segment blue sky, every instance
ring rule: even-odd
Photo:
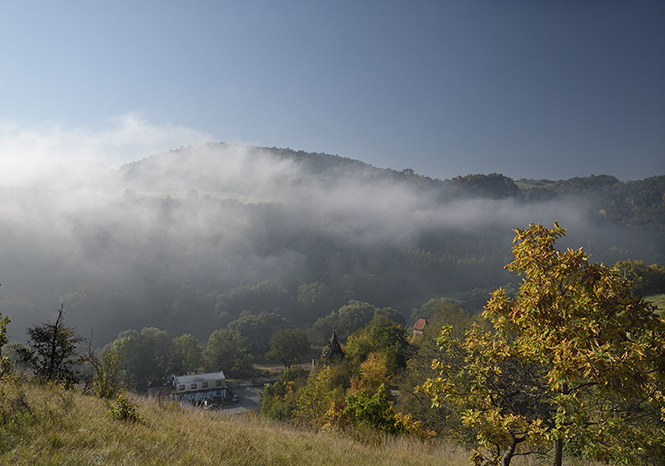
[[[443,179],[465,174],[499,172],[508,176],[557,179],[606,173],[627,181],[665,174],[665,2],[659,1],[344,1],[74,1],[26,1],[4,2],[0,19],[0,160],[3,165],[32,162],[49,163],[78,159],[97,160],[112,166],[187,144],[210,140],[331,153],[394,169],[411,168],[422,174]]]

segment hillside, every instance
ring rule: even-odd
[[[210,143],[155,155],[113,170],[97,165],[64,166],[35,176],[26,185],[0,187],[0,231],[2,235],[0,273],[0,312],[13,318],[8,332],[14,340],[24,341],[27,326],[46,321],[61,302],[65,304],[69,322],[84,336],[94,331],[94,343],[101,348],[124,330],[157,327],[175,334],[192,333],[200,342],[244,313],[276,312],[303,330],[353,299],[395,309],[408,320],[413,309],[438,296],[462,300],[477,312],[483,307],[489,291],[518,280],[502,268],[509,261],[513,230],[536,222],[549,225],[558,220],[569,232],[564,244],[584,248],[595,260],[610,264],[627,258],[664,264],[665,176],[623,183],[608,175],[560,181],[515,180],[500,174],[458,176],[449,180],[432,179],[409,170],[396,171],[337,156],[284,149],[252,147]]]
[[[537,203],[545,201],[582,199],[587,215],[635,228],[665,228],[665,175],[655,176],[646,179],[622,182],[612,175],[594,175],[563,180],[545,180],[521,179],[516,181],[502,174],[471,174],[446,180],[434,179],[407,169],[400,171],[375,167],[360,161],[334,155],[285,149],[227,145],[223,143],[183,148],[122,166],[118,172],[124,184],[140,190],[183,192],[190,190],[244,194],[267,193],[265,183],[274,183],[280,186],[280,196],[270,196],[266,201],[283,200],[287,191],[302,191],[304,187],[346,184],[351,180],[372,184],[388,183],[406,186],[425,196],[433,196],[440,202],[449,202],[460,199],[481,198],[498,200],[511,198],[528,203]]]
[[[255,466],[259,465],[320,466],[391,465],[417,466],[426,465],[452,466],[467,464],[468,453],[438,444],[427,446],[415,441],[374,439],[368,446],[338,434],[302,430],[252,416],[232,416],[200,410],[183,410],[176,406],[162,405],[155,400],[130,396],[131,402],[138,408],[139,422],[115,420],[107,415],[107,407],[101,399],[74,390],[66,391],[59,387],[39,386],[27,381],[1,380],[0,413],[0,459],[2,464],[23,465],[96,465],[186,465],[197,464],[206,465],[221,464]]]
[[[113,170],[98,166],[61,167],[61,178],[34,178],[31,186],[6,186],[0,189],[1,238],[0,339],[3,363],[0,380],[0,451],[10,464],[50,461],[54,464],[192,464],[466,464],[469,452],[452,452],[441,439],[473,448],[481,427],[465,425],[466,407],[446,404],[431,410],[430,378],[438,375],[431,362],[443,354],[437,343],[443,325],[462,336],[464,329],[486,327],[479,315],[492,291],[501,288],[491,301],[518,299],[531,277],[551,277],[551,301],[538,299],[549,313],[565,300],[583,318],[570,320],[574,331],[597,328],[585,323],[593,310],[597,321],[612,328],[608,308],[630,334],[595,347],[615,348],[615,341],[633,341],[640,322],[648,345],[619,354],[660,354],[662,337],[652,308],[631,293],[652,293],[657,301],[665,289],[663,226],[664,176],[623,183],[609,175],[563,180],[515,180],[500,174],[458,176],[449,180],[432,179],[407,170],[382,169],[341,157],[279,149],[209,144],[156,155]],[[81,391],[36,385],[14,374],[23,373],[91,385],[101,397],[121,386],[143,394],[161,390],[172,375],[221,372],[231,381],[248,381],[271,375],[271,384],[263,388],[261,416],[229,417],[229,409],[216,412],[188,409],[130,395],[141,420],[128,422],[107,416],[109,404]],[[560,239],[556,246],[585,268],[570,277],[576,285],[561,288],[570,264],[536,264],[549,274],[525,272],[527,281],[503,268],[512,259],[511,244],[535,246],[540,242],[513,243],[527,226],[530,233]],[[553,430],[550,394],[539,363],[506,360],[507,367],[489,373],[507,376],[506,384],[537,397],[537,422]],[[641,411],[627,438],[615,438],[622,453],[633,437],[648,446],[626,456],[648,459],[662,435],[659,400],[649,392],[649,402],[615,406]],[[482,340],[465,338],[446,346],[446,364],[460,364],[462,387],[477,376],[461,353],[447,354],[465,342]],[[382,437],[385,433],[423,439],[436,435],[433,445]],[[606,397],[591,383],[581,382],[589,401]],[[191,396],[212,396],[208,386],[190,383]],[[541,436],[536,450],[545,455],[557,448]],[[604,447],[583,454],[598,459],[610,454]],[[566,327],[557,315],[557,325],[539,322],[547,330]],[[417,319],[425,323],[419,336],[410,328]],[[507,380],[530,369],[535,371],[522,381]],[[53,354],[64,357],[58,376]],[[258,397],[254,384],[245,408]],[[510,434],[513,447],[527,437]],[[592,281],[598,279],[615,287],[609,291]],[[615,420],[616,410],[598,410]],[[623,312],[626,301],[638,315]],[[560,257],[535,251],[533,257]],[[609,270],[594,263],[617,264]],[[557,344],[528,346],[555,349]],[[278,378],[272,370],[287,367]],[[119,413],[132,414],[132,404]],[[294,429],[291,422],[313,430]],[[574,294],[588,289],[597,295]],[[644,366],[645,375],[658,366]],[[595,332],[605,339],[614,333]]]

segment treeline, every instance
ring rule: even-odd
[[[446,298],[431,299],[419,307],[413,307],[406,316],[394,308],[377,306],[369,302],[352,299],[345,304],[316,320],[311,326],[299,325],[279,313],[280,295],[283,299],[283,290],[270,282],[259,286],[260,293],[252,287],[244,286],[232,293],[220,295],[215,308],[219,315],[215,325],[211,324],[203,338],[184,332],[179,334],[155,327],[124,330],[97,352],[117,359],[118,381],[128,388],[139,391],[161,387],[173,375],[222,370],[231,378],[255,377],[262,375],[253,368],[254,361],[267,357],[277,361],[283,361],[285,347],[271,345],[271,339],[277,334],[286,331],[295,332],[297,336],[291,335],[291,340],[302,339],[309,345],[311,338],[320,344],[325,343],[334,332],[341,341],[367,342],[357,335],[372,335],[370,330],[378,325],[405,328],[419,319],[427,319],[428,323],[423,341],[430,343],[416,345],[422,356],[416,356],[413,349],[401,340],[389,344],[402,347],[398,356],[391,356],[391,376],[382,381],[389,383],[402,383],[394,375],[403,376],[404,365],[408,355],[418,377],[431,372],[429,359],[436,354],[435,346],[436,334],[444,323],[453,324],[456,328],[465,329],[478,320],[478,314],[468,302]],[[629,280],[633,291],[639,294],[665,293],[665,267],[646,264],[642,261],[619,261],[614,267],[616,273]],[[298,295],[301,305],[333,310],[336,303],[331,299],[329,287],[320,282],[299,286]],[[26,344],[14,341],[5,345],[3,352],[14,361],[35,368],[34,360],[24,357],[30,353]],[[81,341],[95,343],[96,333],[85,339],[78,335],[74,338],[74,328],[64,327],[63,333],[73,338],[70,353],[78,343],[78,352],[82,351]],[[44,328],[55,328],[63,322],[65,309],[70,313],[63,303],[55,323],[44,324]],[[32,325],[28,330],[29,339],[40,334],[46,342],[49,338],[39,326]],[[232,318],[229,309],[246,308],[263,309],[257,314],[244,310]],[[79,377],[83,377],[92,370],[78,367]],[[513,296],[518,289],[511,285],[504,289]],[[293,355],[286,355],[289,365],[294,362]],[[364,362],[364,358],[355,358],[356,366]],[[77,379],[70,370],[69,376],[72,381]],[[273,306],[268,308],[261,306],[272,302]],[[371,338],[376,341],[382,340],[375,335]]]
[[[263,312],[274,312],[301,326],[308,326],[354,300],[393,308],[405,316],[433,296],[448,296],[467,301],[477,312],[481,309],[488,291],[513,279],[501,268],[507,261],[509,232],[437,233],[424,232],[407,245],[376,245],[350,244],[331,238],[321,231],[303,229],[295,232],[288,224],[295,214],[291,209],[280,207],[276,222],[270,207],[214,199],[176,200],[142,198],[134,200],[123,199],[124,220],[118,223],[79,218],[72,232],[76,241],[54,238],[55,248],[39,251],[40,257],[31,257],[16,266],[3,285],[0,313],[17,316],[15,321],[23,327],[44,318],[39,309],[49,308],[54,295],[67,306],[69,319],[83,332],[95,328],[97,344],[106,344],[127,328],[157,327],[172,333],[188,333],[205,342],[213,330],[226,326],[246,311],[257,315]],[[179,226],[202,221],[186,213],[203,205],[215,207],[204,218],[206,222],[219,215],[225,221],[192,232]],[[629,253],[618,250],[605,255],[611,264]],[[18,252],[23,248],[19,237],[10,234],[8,240]],[[152,224],[141,224],[140,219],[155,214],[164,218]],[[233,228],[234,216],[240,224],[250,223],[240,229]],[[36,290],[30,283],[42,284],[45,290]]]
[[[164,199],[128,194],[98,210],[83,212],[74,220],[43,217],[43,222],[54,227],[48,243],[33,230],[32,221],[24,222],[5,223],[5,246],[17,260],[3,282],[0,313],[17,316],[19,325],[26,326],[33,317],[44,318],[39,309],[50,308],[54,296],[66,304],[70,320],[84,332],[95,328],[98,343],[105,344],[126,328],[158,327],[171,332],[185,331],[204,341],[213,329],[225,326],[244,312],[275,312],[301,325],[308,325],[355,299],[384,307],[392,306],[405,313],[427,296],[460,290],[472,299],[472,288],[488,289],[507,280],[499,265],[506,261],[507,248],[498,246],[498,238],[483,234],[464,234],[452,231],[440,237],[426,232],[406,243],[367,244],[334,235],[324,227],[302,221],[307,215],[298,205],[244,204],[237,201],[208,198],[188,199]],[[63,220],[68,229],[57,226]]]
[[[482,316],[474,314],[462,304],[443,299],[433,300],[413,312],[412,317],[428,319],[422,334],[407,335],[404,328],[376,310],[367,324],[349,334],[337,353],[327,350],[337,343],[334,335],[315,370],[292,369],[284,371],[277,382],[263,390],[262,416],[319,429],[334,430],[368,443],[377,435],[413,435],[425,440],[438,436],[473,449],[473,463],[509,465],[515,456],[531,454],[551,458],[552,464],[561,465],[564,457],[577,460],[618,461],[628,464],[663,465],[665,425],[661,410],[665,407],[663,352],[665,320],[656,313],[656,308],[633,292],[646,282],[654,283],[665,278],[665,269],[631,261],[611,267],[589,262],[582,249],[554,250],[554,240],[565,233],[557,224],[552,230],[535,225],[518,233],[511,270],[523,272],[526,277],[514,296],[502,288],[493,293]],[[348,321],[341,311],[329,317],[336,322]],[[644,279],[633,282],[623,277],[631,273]],[[369,306],[360,314],[367,319],[373,314]]]
[[[583,201],[587,214],[598,221],[605,221],[641,230],[654,229],[662,233],[665,229],[665,176],[655,176],[641,180],[622,182],[613,176],[605,175],[592,176],[583,178],[579,177],[566,180],[553,181],[549,180],[518,180],[520,182],[531,186],[523,190],[524,198],[529,201],[550,200],[557,198],[574,197]]]
[[[474,461],[509,464],[514,455],[525,453],[553,456],[558,465],[563,455],[603,461],[620,459],[631,464],[662,464],[662,442],[665,438],[662,347],[665,342],[665,320],[636,291],[664,292],[665,268],[640,261],[622,261],[611,267],[589,261],[582,249],[555,250],[554,243],[566,233],[556,224],[552,230],[536,225],[518,231],[509,270],[522,273],[525,278],[519,285],[494,290],[481,316],[461,301],[438,298],[412,309],[409,318],[426,324],[412,330],[404,315],[395,309],[353,300],[317,320],[307,331],[329,342],[313,370],[297,367],[309,349],[308,333],[277,312],[265,310],[257,314],[246,311],[224,325],[212,328],[204,346],[191,334],[174,335],[155,327],[123,331],[100,351],[64,323],[64,305],[58,309],[56,320],[27,328],[27,344],[6,341],[8,318],[0,319],[1,375],[27,372],[43,382],[58,381],[70,387],[82,382],[103,398],[112,398],[126,388],[144,392],[151,388],[159,390],[172,375],[223,370],[228,378],[251,378],[261,374],[252,366],[257,357],[280,361],[285,367],[277,382],[263,390],[261,415],[299,425],[342,432],[367,443],[381,436],[411,435],[428,442],[438,436],[474,449]],[[303,302],[313,305],[327,296],[323,282],[299,289]],[[224,313],[234,301],[229,296],[219,301]]]
[[[64,187],[47,181],[31,189],[0,187],[1,282],[0,313],[15,316],[10,336],[21,341],[26,337],[16,330],[46,319],[54,301],[65,303],[70,321],[83,334],[95,329],[97,345],[103,346],[125,330],[155,327],[176,335],[188,333],[205,343],[214,329],[224,328],[244,313],[276,313],[304,329],[354,300],[396,310],[404,316],[433,297],[443,296],[465,301],[479,313],[489,291],[514,279],[501,267],[510,259],[509,245],[514,229],[535,220],[548,225],[556,219],[575,227],[568,243],[583,245],[596,260],[609,264],[632,258],[650,264],[665,262],[663,241],[663,176],[624,184],[607,175],[563,181],[515,180],[500,174],[462,176],[443,181],[416,174],[411,170],[381,169],[346,158],[299,151],[211,144],[181,149],[101,172],[79,184]],[[548,192],[540,196],[528,194],[530,188]]]

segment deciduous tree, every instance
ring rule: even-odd
[[[246,339],[246,345],[251,353],[256,355],[260,354],[264,354],[270,350],[269,342],[271,337],[277,330],[292,326],[289,321],[277,313],[264,311],[257,315],[255,315],[250,312],[243,313],[238,319],[229,323],[228,328],[239,332]]]
[[[170,365],[171,371],[177,374],[187,374],[196,372],[202,366],[203,356],[203,351],[195,337],[190,334],[183,334],[173,340],[173,347]]]
[[[510,299],[502,288],[493,293],[483,315],[493,326],[492,331],[482,331],[477,325],[462,338],[455,338],[447,326],[438,341],[444,355],[434,362],[441,374],[426,381],[421,388],[431,396],[434,406],[450,402],[461,408],[464,423],[476,429],[481,446],[493,445],[503,450],[493,458],[506,466],[521,445],[529,445],[537,451],[550,443],[554,465],[561,465],[563,447],[566,443],[580,454],[598,460],[635,462],[646,457],[663,457],[665,441],[665,321],[653,312],[655,307],[633,292],[618,270],[590,262],[582,249],[561,251],[555,249],[555,241],[566,233],[556,222],[551,230],[537,224],[516,232],[513,248],[514,260],[505,267],[526,276],[516,297]]]
[[[346,347],[347,355],[356,374],[359,367],[372,352],[381,355],[381,360],[385,367],[388,380],[394,379],[406,366],[406,359],[409,348],[408,338],[405,329],[386,316],[378,313],[368,325],[349,336]]]
[[[103,353],[118,354],[120,358],[119,365],[120,376],[129,387],[136,390],[144,390],[150,387],[161,386],[164,381],[165,369],[160,363],[157,357],[157,342],[148,335],[134,331],[126,331],[120,333],[115,341],[105,347]]]
[[[307,383],[307,379],[309,372],[300,367],[295,367],[283,371],[278,380],[274,383],[266,386],[261,395],[261,415],[273,419],[284,421],[292,419],[298,407],[298,391]]]
[[[270,351],[265,355],[269,359],[280,360],[288,369],[293,364],[299,363],[309,350],[310,346],[304,331],[299,329],[279,329],[270,339]]]
[[[227,377],[232,378],[245,376],[251,374],[252,370],[252,357],[247,347],[246,339],[236,330],[226,328],[214,331],[209,338],[206,348],[203,354],[204,365],[206,370],[211,372],[223,370]]]
[[[76,367],[81,361],[77,356],[77,347],[84,339],[77,335],[73,329],[64,323],[64,304],[57,311],[56,321],[34,326],[27,329],[28,337],[28,346],[23,348],[20,355],[22,362],[32,369],[37,377],[45,381],[61,381],[68,385],[75,383],[78,379]]]

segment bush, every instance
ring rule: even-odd
[[[140,422],[140,417],[137,409],[127,398],[126,393],[123,389],[118,395],[116,405],[111,405],[106,414],[113,419],[128,422]]]

